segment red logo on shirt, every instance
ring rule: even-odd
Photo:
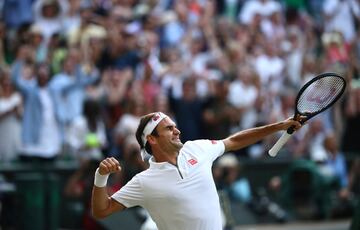
[[[211,140],[212,145],[213,144],[216,144],[218,142],[214,140]]]
[[[193,165],[197,164],[197,160],[193,159],[191,159],[187,161],[192,165]]]

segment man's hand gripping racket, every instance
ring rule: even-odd
[[[294,119],[296,120],[300,117],[303,119],[299,120],[302,124],[313,117],[329,108],[341,97],[345,90],[346,86],[346,82],[344,78],[335,73],[324,73],[315,77],[308,82],[302,87],[297,95],[295,105],[295,110]],[[269,156],[275,157],[284,144],[286,143],[295,131],[294,127],[291,127],[285,132],[283,134],[275,144],[269,151]]]

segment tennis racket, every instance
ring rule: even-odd
[[[344,93],[346,86],[346,82],[344,78],[335,73],[322,73],[312,79],[308,82],[302,87],[297,95],[295,105],[295,110],[294,119],[300,116],[306,117],[300,122],[303,123],[308,120],[332,106],[342,95]],[[272,148],[268,152],[270,156],[275,157],[284,144],[287,142],[294,132],[294,127],[290,127],[287,131],[282,134],[282,135]]]

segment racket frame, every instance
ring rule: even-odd
[[[341,76],[336,73],[330,72],[326,72],[321,74],[320,74],[315,77],[302,86],[297,95],[295,102],[296,107],[295,105],[294,120],[298,116],[305,116],[305,119],[304,119],[300,121],[302,124],[318,114],[326,110],[338,101],[343,94],[346,88],[346,80]],[[344,84],[341,90],[337,95],[328,105],[321,109],[315,112],[311,113],[301,113],[298,109],[298,103],[304,91],[314,82],[322,78],[328,77],[329,76],[336,77],[342,80]],[[295,128],[291,127],[286,131],[290,134],[294,132],[294,129]]]
[[[295,107],[294,120],[296,120],[299,115],[304,117],[306,118],[299,121],[302,124],[313,117],[329,108],[330,107],[339,100],[339,99],[343,94],[346,88],[346,80],[341,76],[335,73],[330,72],[326,72],[318,75],[312,79],[302,86],[297,95],[295,102]],[[315,112],[311,113],[310,112],[306,113],[301,113],[298,109],[298,103],[304,91],[314,82],[320,79],[328,76],[337,77],[343,81],[343,86],[340,92],[336,96],[328,105],[321,109]],[[280,138],[272,147],[268,152],[270,156],[275,157],[284,144],[286,143],[293,133],[295,129],[294,130],[294,126],[287,129]]]

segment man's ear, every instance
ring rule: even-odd
[[[150,135],[147,136],[147,141],[151,144],[156,144],[156,138],[154,136]]]

